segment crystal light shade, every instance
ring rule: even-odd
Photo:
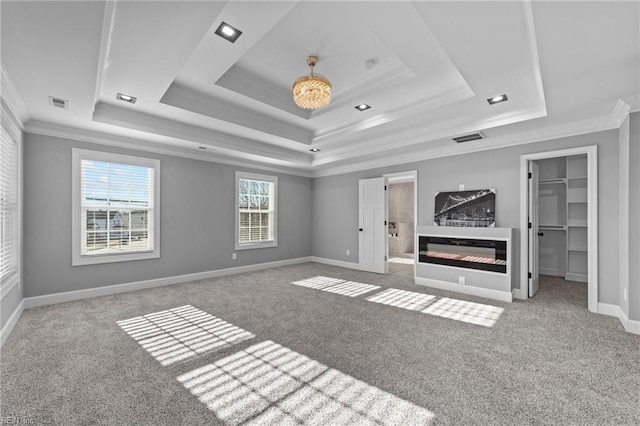
[[[331,100],[331,83],[325,78],[313,72],[313,68],[317,61],[317,57],[310,55],[307,59],[307,63],[311,69],[310,75],[301,77],[296,80],[293,86],[293,97],[294,101],[300,108],[313,110],[322,108],[328,105]]]

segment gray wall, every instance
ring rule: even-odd
[[[629,188],[630,192],[629,209],[629,279],[629,319],[640,321],[640,207],[640,166],[640,126],[640,113],[635,113],[630,115],[630,181]]]
[[[238,251],[236,261],[231,260],[234,249],[234,199],[235,171],[244,169],[239,167],[135,151],[25,133],[24,148],[24,297],[30,297],[138,281],[302,257],[311,256],[311,179],[283,174],[256,171],[278,176],[278,247]],[[161,258],[157,259],[71,267],[71,154],[74,147],[161,159]]]
[[[514,273],[519,277],[520,211],[520,156],[524,154],[590,145],[598,145],[599,217],[599,302],[618,304],[618,186],[618,130],[606,131],[495,150],[486,151],[383,168],[315,179],[313,183],[313,256],[358,263],[358,180],[380,176],[387,173],[418,169],[418,210],[417,225],[433,225],[434,193],[441,191],[457,190],[459,184],[464,184],[466,189],[496,188],[497,192],[496,199],[496,226],[516,228],[515,245],[517,249]],[[346,256],[346,248],[351,250],[351,256]]]

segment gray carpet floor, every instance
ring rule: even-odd
[[[25,310],[1,350],[1,419],[24,416],[36,424],[84,425],[281,424],[403,424],[507,425],[520,424],[570,425],[640,425],[640,337],[625,332],[617,319],[587,312],[586,285],[543,276],[539,295],[525,302],[504,303],[414,285],[409,278],[369,273],[310,263]],[[504,309],[491,327],[368,301],[370,296],[390,288],[436,296],[426,302],[467,301]],[[318,276],[375,285],[378,289],[352,297],[345,291],[329,291],[324,280],[315,289],[290,283]],[[158,334],[153,330],[175,326],[179,332],[185,320],[206,337],[184,348],[167,358],[167,350],[181,335]],[[219,339],[205,339],[213,332]]]

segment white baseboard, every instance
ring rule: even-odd
[[[24,309],[24,304],[22,299],[13,312],[4,326],[0,331],[0,347],[2,346],[9,335],[13,329],[20,317]]]
[[[565,279],[569,281],[574,281],[587,283],[588,282],[588,278],[587,274],[572,273],[568,272],[565,275]]]
[[[528,291],[526,298],[525,295],[524,297],[521,289],[512,289],[512,299],[524,299],[528,298]]]
[[[488,298],[506,302],[512,302],[512,292],[508,292],[482,288],[478,287],[463,285],[442,281],[420,277],[416,277],[414,283],[443,290],[452,291],[470,295]]]
[[[320,263],[335,266],[351,269],[360,270],[358,263],[349,262],[331,259],[312,256],[311,259],[312,262]]]
[[[115,294],[181,283],[224,276],[278,267],[310,262],[313,261],[311,257],[299,258],[223,269],[182,275],[142,281],[99,287],[90,289],[59,293],[33,297],[23,298],[24,309],[41,306],[72,301],[95,297]]]
[[[640,321],[637,321],[628,319],[626,315],[620,306],[611,304],[598,303],[598,313],[601,314],[616,317],[620,320],[625,330],[630,333],[640,335]]]
[[[546,268],[539,267],[538,270],[539,275],[545,275],[563,277],[565,276],[565,271],[561,270]]]

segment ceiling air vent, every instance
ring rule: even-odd
[[[55,107],[64,109],[68,109],[68,101],[66,100],[50,96],[48,97],[50,105],[54,106]]]
[[[480,132],[476,132],[478,133],[474,133],[466,135],[455,137],[452,139],[458,143],[468,142],[476,140],[485,139],[485,136]]]

